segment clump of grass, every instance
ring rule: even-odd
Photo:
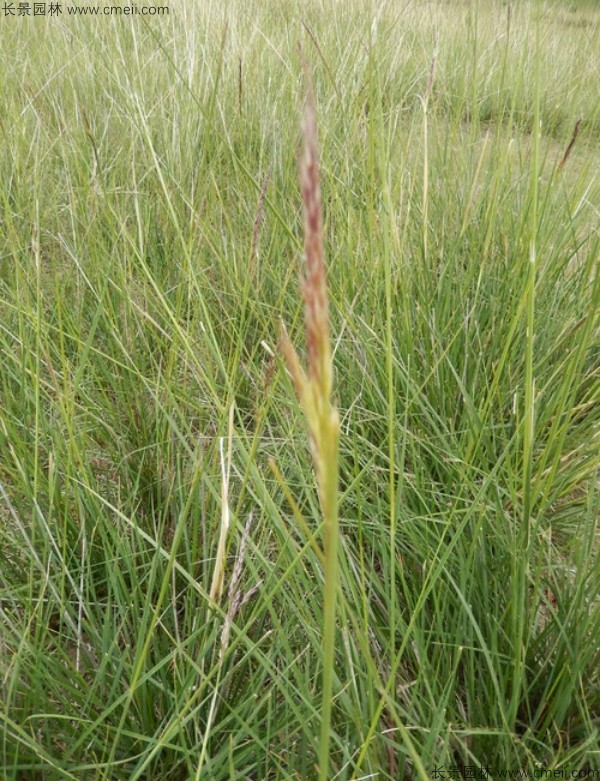
[[[39,46],[39,21],[10,19],[0,27],[0,64],[13,76],[0,103],[0,482],[0,765],[3,781],[120,781],[254,778],[267,781],[431,778],[436,768],[476,766],[524,773],[597,768],[600,754],[598,491],[600,417],[598,167],[599,106],[593,86],[599,66],[600,12],[591,4],[544,0],[504,5],[496,0],[419,3],[337,4],[284,0],[221,5],[183,0],[167,22],[82,19],[48,27]],[[298,200],[296,22],[301,17],[316,52],[314,74],[325,220],[312,200],[314,259],[327,260],[328,317],[320,262],[306,274],[309,362],[295,379],[308,419],[318,477],[288,404],[290,391],[272,339],[282,317],[292,333],[300,308],[293,256],[303,250],[296,234]],[[331,469],[332,388],[340,419],[338,496],[324,487]],[[340,532],[322,548],[322,518],[328,495],[339,503]],[[332,694],[321,707],[323,666]],[[305,150],[300,171],[310,188]],[[301,363],[289,345],[291,368]]]
[[[338,474],[339,418],[337,410],[332,403],[332,356],[324,250],[321,193],[319,175],[317,132],[313,94],[310,89],[304,119],[304,150],[300,166],[300,178],[304,215],[304,250],[307,272],[303,286],[306,338],[308,354],[308,376],[302,367],[298,355],[286,333],[282,333],[280,344],[307,422],[319,496],[324,522],[324,566],[325,572],[323,634],[323,668],[319,778],[327,779],[335,641],[336,603],[338,581]]]

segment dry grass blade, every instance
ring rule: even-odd
[[[244,528],[228,591],[228,597],[229,605],[222,631],[220,655],[222,659],[228,647],[232,624],[239,610],[256,592],[260,586],[261,582],[252,587],[249,591],[244,594],[239,586],[243,570],[243,566],[253,520],[252,512],[250,512]]]
[[[233,429],[233,419],[234,407],[232,403],[229,413],[227,458],[226,460],[223,451],[223,438],[220,438],[219,442],[221,469],[221,524],[213,577],[209,597],[211,605],[215,605],[219,600],[223,590],[227,535],[230,524],[230,512],[228,499],[231,464]]]
[[[580,117],[576,123],[573,131],[571,139],[559,164],[558,169],[559,173],[563,169],[569,158],[578,137],[581,124],[582,121]]]

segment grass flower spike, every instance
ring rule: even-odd
[[[307,419],[320,498],[323,511],[326,515],[326,497],[324,490],[332,460],[337,463],[337,446],[339,423],[337,411],[331,404],[332,382],[332,369],[328,301],[322,234],[322,213],[315,114],[312,95],[309,95],[304,122],[304,151],[300,166],[300,178],[304,211],[305,255],[307,271],[303,286],[303,295],[305,303],[305,322],[308,357],[308,376],[302,367],[295,349],[284,331],[281,337],[280,344],[301,405]]]

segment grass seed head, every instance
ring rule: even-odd
[[[308,423],[310,443],[317,479],[319,494],[323,508],[327,503],[324,496],[333,491],[336,480],[330,477],[338,469],[331,466],[337,463],[339,424],[338,414],[331,401],[333,379],[328,302],[323,235],[323,225],[316,120],[312,91],[309,86],[307,103],[302,127],[304,144],[299,167],[299,174],[304,216],[304,249],[306,272],[302,288],[305,307],[305,328],[307,351],[307,370],[303,368],[299,358],[284,329],[280,341],[280,348],[292,377],[298,398]]]
[[[303,287],[303,293],[305,304],[305,320],[308,356],[308,371],[310,379],[314,381],[318,387],[322,398],[329,398],[331,391],[331,356],[329,334],[328,298],[323,243],[322,206],[319,173],[318,146],[314,103],[310,92],[303,123],[304,149],[300,165],[300,182],[304,213],[304,247],[307,272]]]

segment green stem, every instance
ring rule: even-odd
[[[329,451],[323,467],[322,506],[324,517],[324,544],[325,562],[324,585],[323,646],[323,664],[321,726],[319,750],[319,781],[327,781],[329,766],[329,751],[335,654],[336,608],[337,599],[339,525],[338,520],[338,423],[335,418],[328,424],[326,439]]]

